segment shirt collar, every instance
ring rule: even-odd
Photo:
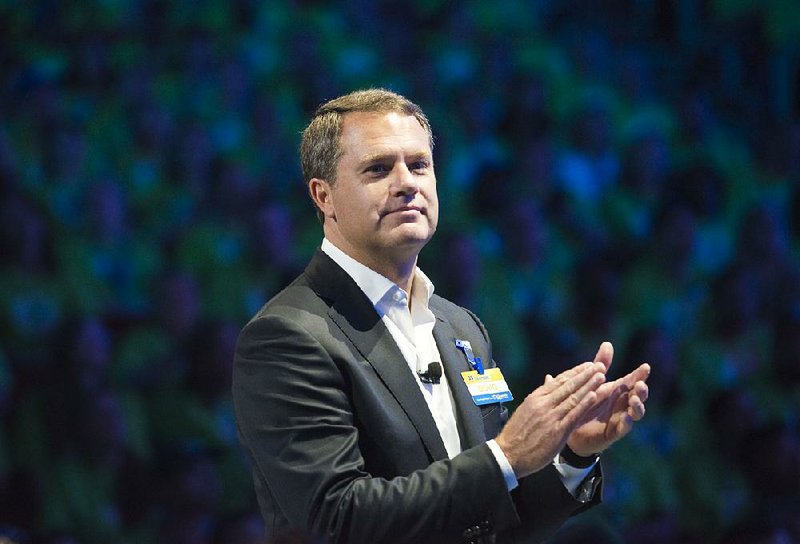
[[[324,238],[321,245],[321,250],[325,253],[345,271],[365,294],[376,309],[381,305],[382,301],[391,300],[397,292],[402,296],[408,297],[408,293],[386,277],[364,265],[345,253],[326,238]],[[416,266],[412,283],[412,297],[414,301],[421,302],[427,307],[428,303],[434,291],[434,283]]]

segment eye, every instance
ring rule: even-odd
[[[388,173],[391,169],[391,167],[385,164],[381,163],[376,163],[368,166],[365,170],[367,173],[376,174],[383,174]]]
[[[413,172],[418,173],[423,173],[429,168],[430,164],[428,161],[423,160],[419,160],[414,162],[409,165],[409,169]]]

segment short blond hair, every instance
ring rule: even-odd
[[[373,88],[353,92],[326,102],[319,107],[302,134],[300,149],[301,169],[306,183],[315,178],[325,180],[331,185],[335,185],[337,166],[343,152],[340,143],[344,116],[348,113],[357,112],[370,112],[383,113],[396,112],[415,117],[427,133],[431,149],[433,149],[433,135],[429,121],[420,107],[401,95],[382,88]],[[322,222],[323,217],[319,209],[318,214]]]

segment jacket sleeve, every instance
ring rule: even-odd
[[[519,519],[497,463],[486,445],[470,448],[454,458],[434,462],[407,475],[387,479],[375,477],[365,471],[365,462],[359,448],[359,434],[349,396],[347,378],[318,339],[295,320],[269,313],[253,320],[244,328],[237,345],[234,370],[233,391],[240,436],[252,462],[262,510],[270,503],[265,513],[273,516],[274,524],[267,520],[270,531],[279,531],[281,523],[294,530],[306,532],[331,543],[460,542],[473,530],[496,532],[518,525]]]

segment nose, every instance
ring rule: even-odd
[[[420,182],[417,176],[413,172],[409,170],[408,166],[404,164],[400,164],[397,168],[397,173],[395,177],[393,189],[395,196],[410,196],[414,195],[420,191]]]

